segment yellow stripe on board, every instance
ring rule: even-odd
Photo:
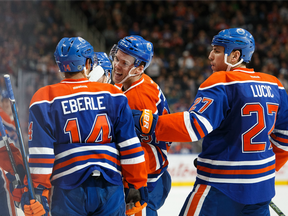
[[[194,182],[172,182],[172,186],[193,186],[194,184]],[[283,180],[284,181],[275,181],[275,185],[288,185],[288,179],[287,181]]]

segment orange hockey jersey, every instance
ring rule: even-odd
[[[148,109],[152,110],[153,114],[161,115],[170,113],[167,101],[159,86],[147,75],[143,74],[141,79],[133,83],[124,93],[128,99],[128,103],[131,109],[141,110],[144,109]],[[140,141],[145,153],[145,157],[147,170],[148,174],[148,187],[150,191],[155,187],[157,181],[168,166],[167,154],[169,150],[171,143],[167,142],[157,141],[155,135],[149,136],[137,135],[141,137]],[[121,90],[123,85],[118,84],[114,85]]]

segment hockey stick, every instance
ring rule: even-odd
[[[13,171],[14,171],[15,177],[17,181],[18,185],[22,185],[22,183],[18,172],[17,169],[16,165],[11,148],[10,149],[10,144],[9,144],[7,135],[5,131],[4,125],[3,124],[1,116],[0,118],[0,129],[1,135],[3,140],[8,153],[9,157],[12,167]]]
[[[285,216],[285,214],[275,205],[273,201],[272,200],[269,204],[270,207],[280,216]]]
[[[9,96],[9,98],[11,102],[13,115],[16,128],[16,131],[18,136],[20,148],[23,160],[24,167],[25,167],[28,185],[29,192],[30,196],[31,199],[35,199],[35,194],[31,176],[28,163],[27,160],[26,151],[25,153],[25,148],[21,131],[19,120],[16,106],[16,102],[15,100],[11,82],[10,77],[7,73],[5,76],[4,74],[4,78],[6,86]]]

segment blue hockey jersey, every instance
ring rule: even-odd
[[[31,101],[29,111],[29,164],[34,185],[35,188],[40,184],[48,188],[52,185],[57,185],[64,189],[71,189],[80,185],[95,170],[99,170],[106,180],[117,185],[123,184],[122,179],[122,174],[126,181],[132,185],[137,189],[147,184],[147,173],[145,167],[144,153],[141,146],[134,129],[132,114],[127,102],[127,97],[115,87],[109,84],[91,82],[86,79],[66,79],[57,84],[44,87],[38,90],[34,95]]]
[[[222,71],[213,73],[200,87],[194,102],[189,111],[159,117],[155,132],[158,140],[169,141],[196,141],[204,137],[202,149],[198,159],[196,184],[208,184],[218,189],[235,201],[245,204],[253,204],[270,200],[275,194],[274,184],[275,178],[275,165],[277,171],[288,161],[288,101],[285,89],[277,78],[267,74],[254,72],[253,69],[237,68],[229,72]]]

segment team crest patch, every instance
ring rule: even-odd
[[[82,43],[86,42],[85,41],[82,37],[78,37],[79,41]]]
[[[152,46],[151,43],[147,43],[147,47],[148,51],[151,51],[152,50]]]
[[[238,33],[243,35],[245,33],[244,29],[240,28],[238,28],[237,30],[237,34]]]

